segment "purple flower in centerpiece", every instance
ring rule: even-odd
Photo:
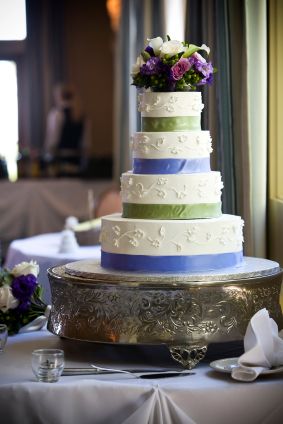
[[[161,65],[161,61],[160,58],[156,57],[151,57],[141,68],[140,73],[143,75],[152,75],[157,74],[160,70]]]
[[[199,63],[196,65],[196,69],[205,77],[208,78],[213,72],[213,68],[211,62],[207,62],[205,63]]]
[[[213,73],[210,74],[206,77],[201,80],[197,85],[203,85],[208,84],[210,85],[213,81]]]
[[[145,49],[145,50],[150,56],[154,57],[155,56],[154,51],[152,47],[148,45]]]
[[[37,284],[37,281],[35,276],[31,274],[27,274],[29,275],[22,275],[15,278],[14,279],[11,284],[12,293],[14,297],[21,301],[26,301],[30,299],[34,292]]]
[[[180,60],[173,65],[171,69],[171,75],[174,80],[178,80],[181,79],[184,74],[191,68],[191,64],[189,60],[186,58],[180,58]]]
[[[20,314],[25,312],[30,308],[31,304],[32,303],[28,300],[23,300],[25,301],[20,302],[18,306],[15,310],[15,312],[20,313]]]

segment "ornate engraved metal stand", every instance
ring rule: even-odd
[[[255,312],[262,308],[267,308],[271,316],[277,323],[280,329],[283,328],[283,319],[279,301],[282,276],[282,272],[278,264],[271,261],[254,258],[245,258],[245,262],[241,267],[233,268],[207,274],[196,274],[160,275],[156,274],[116,273],[102,269],[98,263],[93,261],[80,261],[53,268],[48,271],[52,295],[52,308],[48,325],[48,329],[56,335],[71,339],[119,344],[166,344],[170,351],[172,358],[191,370],[204,357],[208,344],[243,340],[248,322]]]

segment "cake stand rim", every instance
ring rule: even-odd
[[[275,266],[261,270],[255,270],[251,272],[237,272],[225,274],[210,274],[206,273],[200,274],[167,274],[131,273],[113,272],[101,268],[98,260],[84,260],[69,263],[64,265],[49,268],[47,272],[50,278],[61,279],[69,278],[69,281],[75,283],[83,283],[87,284],[94,283],[97,285],[101,284],[123,286],[151,286],[156,284],[159,287],[170,285],[172,287],[191,285],[199,286],[208,285],[208,286],[221,284],[223,285],[244,283],[246,280],[255,282],[259,279],[269,278],[283,274],[283,270],[277,262],[266,260],[260,260]],[[94,264],[96,272],[81,271],[81,267],[87,264]],[[253,258],[245,257],[247,261],[260,258]],[[63,268],[64,276],[61,273]],[[235,270],[239,271],[239,267]]]

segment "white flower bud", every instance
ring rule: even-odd
[[[17,307],[19,303],[19,302],[13,295],[10,286],[6,285],[5,285],[1,287],[0,288],[0,309],[2,312],[6,312],[10,309],[13,309]]]
[[[14,277],[18,277],[18,276],[31,274],[37,277],[39,273],[39,268],[38,264],[34,261],[29,261],[31,262],[21,262],[21,263],[16,265],[11,271],[11,273]]]

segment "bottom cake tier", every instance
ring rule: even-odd
[[[101,266],[107,269],[141,272],[204,272],[238,265],[242,262],[243,222],[239,216],[225,214],[218,218],[186,220],[156,220],[123,218],[120,214],[113,214],[102,218],[101,241]]]
[[[273,319],[277,322],[279,329],[283,329],[283,319],[280,304],[280,292],[282,280],[282,271],[276,262],[263,259],[244,257],[242,265],[238,267],[209,273],[182,275],[141,274],[126,272],[115,272],[102,269],[99,263],[94,261],[79,261],[49,270],[48,274],[51,286],[52,298],[52,307],[47,329],[61,337],[77,340],[118,344],[136,344],[167,345],[173,358],[187,368],[192,368],[205,356],[208,345],[239,342],[243,340],[249,320],[259,309],[266,308]]]

